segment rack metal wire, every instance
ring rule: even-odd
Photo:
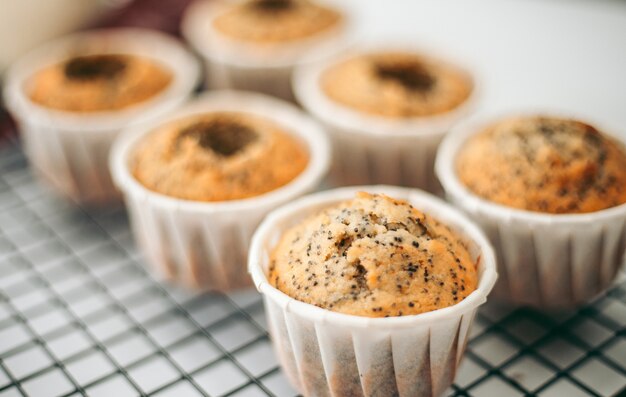
[[[208,293],[196,294],[158,283],[144,269],[134,246],[123,209],[96,212],[87,210],[57,198],[35,181],[18,143],[13,142],[0,147],[0,396],[123,396],[127,395],[192,396],[293,396],[297,394],[286,381],[271,350],[261,298],[254,290],[230,294]],[[626,276],[622,274],[613,288],[586,307],[576,311],[547,314],[524,308],[514,309],[488,304],[477,316],[466,356],[449,394],[460,396],[499,396],[530,395],[553,396],[595,396],[626,395]]]

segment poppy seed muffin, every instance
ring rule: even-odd
[[[170,84],[173,78],[172,72],[155,62],[140,56],[120,54],[100,54],[73,57],[63,62],[43,68],[32,77],[29,83],[29,95],[32,101],[48,108],[73,112],[91,112],[120,110],[147,100],[161,92]]]
[[[592,126],[576,120],[540,116],[511,117],[488,126],[484,131],[470,138],[459,152],[456,161],[456,171],[459,179],[470,191],[490,201],[510,207],[532,211],[557,214],[594,212],[626,203],[626,150],[623,145],[600,132]]]
[[[409,52],[376,52],[353,57],[330,67],[322,74],[320,83],[325,94],[334,101],[353,109],[371,114],[394,118],[402,118],[431,116],[447,112],[459,106],[469,98],[473,89],[472,79],[464,72],[444,63]]]
[[[453,305],[461,301],[478,287],[476,267],[465,245],[449,228],[414,208],[409,203],[382,195],[358,193],[356,197],[315,214],[287,231],[272,252],[268,280],[275,287],[295,299],[333,311],[367,317],[384,317],[417,314]]]
[[[134,152],[133,176],[148,189],[173,197],[199,201],[221,201],[242,199],[260,195],[278,188],[292,181],[307,167],[308,154],[303,144],[278,125],[267,119],[249,114],[229,112],[217,112],[193,116],[164,125],[145,138]]]
[[[214,19],[214,27],[223,34],[232,38],[244,41],[259,43],[281,43],[305,38],[328,30],[340,24],[342,19],[341,14],[331,9],[306,0],[249,0],[233,6]]]

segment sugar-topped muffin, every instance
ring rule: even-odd
[[[61,63],[46,67],[36,73],[31,79],[28,85],[28,96],[35,102],[46,107],[59,110],[75,112],[90,112],[119,110],[147,100],[164,90],[170,83],[173,77],[171,71],[153,61],[139,56],[118,54],[76,56]]]
[[[583,213],[596,211],[626,203],[626,149],[621,143],[601,133],[594,127],[576,120],[542,116],[511,117],[488,126],[485,130],[470,138],[459,153],[456,162],[456,171],[460,181],[476,194],[488,200],[507,206],[526,210],[549,213]]]
[[[236,5],[217,16],[213,22],[216,29],[223,34],[232,38],[257,43],[281,43],[306,38],[338,26],[342,21],[342,15],[334,10],[307,0],[247,0]]]
[[[220,201],[241,199],[260,195],[278,188],[292,181],[306,168],[308,161],[308,152],[302,143],[273,121],[250,114],[227,112],[217,112],[193,116],[164,125],[144,138],[134,153],[133,176],[148,189],[170,196],[197,201]]]
[[[376,52],[350,58],[330,67],[322,74],[320,83],[325,94],[333,101],[362,112],[388,117],[399,118],[430,116],[447,112],[459,106],[469,98],[473,89],[472,79],[464,72],[452,66],[420,55],[407,52]]]
[[[464,242],[442,223],[412,207],[408,202],[383,195],[374,195],[361,192],[353,199],[333,206],[311,216],[287,231],[272,252],[269,275],[270,283],[291,297],[332,311],[370,317],[384,317],[417,314],[455,305],[477,288],[476,265],[473,261]]]

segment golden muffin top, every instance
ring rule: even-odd
[[[338,26],[342,23],[342,15],[334,10],[307,0],[249,0],[234,5],[215,18],[213,22],[215,28],[223,34],[232,38],[250,42],[272,44],[287,42],[310,37]]]
[[[169,196],[196,201],[219,201],[243,199],[260,195],[276,189],[292,181],[307,167],[309,156],[304,144],[273,121],[250,114],[226,112],[216,112],[193,116],[165,124],[144,138],[135,151],[132,169],[136,179],[149,189]]]
[[[271,255],[269,278],[272,285],[295,299],[337,312],[369,317],[383,317],[417,314],[455,305],[477,288],[477,274],[476,267],[463,241],[445,225],[412,207],[408,202],[381,195],[358,193],[355,198],[338,204],[310,216],[284,233]]]
[[[34,102],[52,109],[74,112],[91,112],[120,110],[148,100],[164,90],[171,82],[173,78],[171,71],[152,60],[142,57],[123,54],[103,54],[73,57],[63,62],[46,67],[34,74],[28,83],[28,95]]]
[[[464,72],[449,65],[416,54],[405,52],[378,52],[357,56],[340,62],[330,67],[322,73],[320,84],[325,94],[333,101],[361,112],[393,118],[404,118],[436,115],[450,111],[465,102],[472,93],[473,85],[471,78]]]
[[[470,190],[479,196],[499,204],[525,210],[556,214],[593,212],[626,203],[626,150],[621,143],[601,133],[592,126],[576,120],[542,116],[513,117],[494,123],[467,141],[456,158],[456,172],[461,182]]]

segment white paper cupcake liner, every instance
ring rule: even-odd
[[[330,155],[329,142],[318,124],[292,105],[260,94],[229,91],[221,91],[203,95],[169,116],[123,133],[114,144],[111,156],[111,172],[115,182],[124,195],[130,216],[134,234],[143,253],[157,277],[200,288],[226,290],[252,285],[245,268],[248,246],[255,228],[269,211],[316,188],[328,170]],[[273,120],[302,141],[309,150],[309,163],[303,172],[288,184],[268,193],[246,199],[218,202],[203,202],[178,199],[148,190],[134,178],[129,168],[136,145],[159,125],[172,120],[214,111],[231,111],[249,113]]]
[[[333,165],[330,176],[334,185],[378,184],[378,183],[416,187],[436,193],[441,189],[434,174],[434,162],[437,149],[444,136],[454,124],[471,114],[477,105],[480,95],[480,83],[477,74],[466,67],[463,62],[448,61],[452,57],[438,55],[439,51],[419,48],[411,45],[402,44],[391,46],[379,44],[370,44],[323,61],[300,67],[295,71],[293,81],[294,93],[298,102],[315,117],[322,121],[330,135],[333,146]],[[471,78],[474,88],[470,97],[458,107],[446,113],[434,116],[403,119],[395,119],[369,114],[355,110],[334,101],[325,94],[320,84],[320,79],[323,72],[331,66],[350,58],[368,53],[394,51],[417,53],[453,65]]]
[[[400,396],[415,397],[440,395],[452,382],[466,345],[469,330],[477,308],[484,303],[497,278],[494,253],[485,235],[465,216],[440,200],[419,190],[387,186],[363,186],[336,189],[307,196],[272,212],[258,228],[251,244],[248,266],[256,287],[263,295],[270,332],[279,361],[292,384],[303,394],[309,396]],[[478,261],[479,284],[477,289],[456,305],[423,314],[388,318],[374,318],[354,316],[330,311],[293,299],[269,284],[267,277],[270,253],[284,232],[307,216],[335,203],[352,198],[357,191],[388,194],[393,197],[408,200],[412,205],[448,225],[467,240],[472,257]]]
[[[161,33],[140,29],[111,29],[91,31],[66,37],[48,44],[28,54],[11,67],[6,78],[5,97],[8,108],[17,121],[27,155],[39,176],[64,196],[81,203],[92,204],[105,204],[119,199],[119,194],[112,183],[108,168],[108,155],[111,144],[121,129],[151,119],[173,109],[186,100],[198,82],[199,67],[193,55],[177,40]],[[29,79],[39,70],[49,65],[60,62],[72,56],[96,53],[123,53],[147,57],[165,65],[173,74],[173,81],[166,89],[149,100],[119,111],[84,113],[67,112],[47,108],[31,101],[26,92]]]
[[[291,101],[293,97],[291,86],[291,75],[295,66],[330,56],[345,49],[351,41],[352,24],[348,9],[339,1],[317,1],[342,12],[344,20],[342,24],[337,27],[305,39],[296,40],[277,46],[261,45],[233,39],[222,34],[213,27],[213,20],[234,3],[233,1],[215,0],[199,0],[190,5],[186,11],[182,24],[183,34],[205,61],[205,82],[208,87],[214,89],[237,89],[261,92]]]
[[[468,214],[482,226],[494,245],[498,258],[499,281],[494,290],[494,297],[517,304],[546,308],[564,308],[577,306],[591,299],[610,285],[623,261],[626,245],[626,204],[597,212],[582,214],[547,214],[516,209],[497,204],[481,198],[469,191],[457,178],[455,164],[457,154],[469,137],[481,131],[498,117],[484,116],[463,123],[444,139],[437,156],[436,171],[449,200]],[[555,114],[545,111],[540,114]]]

